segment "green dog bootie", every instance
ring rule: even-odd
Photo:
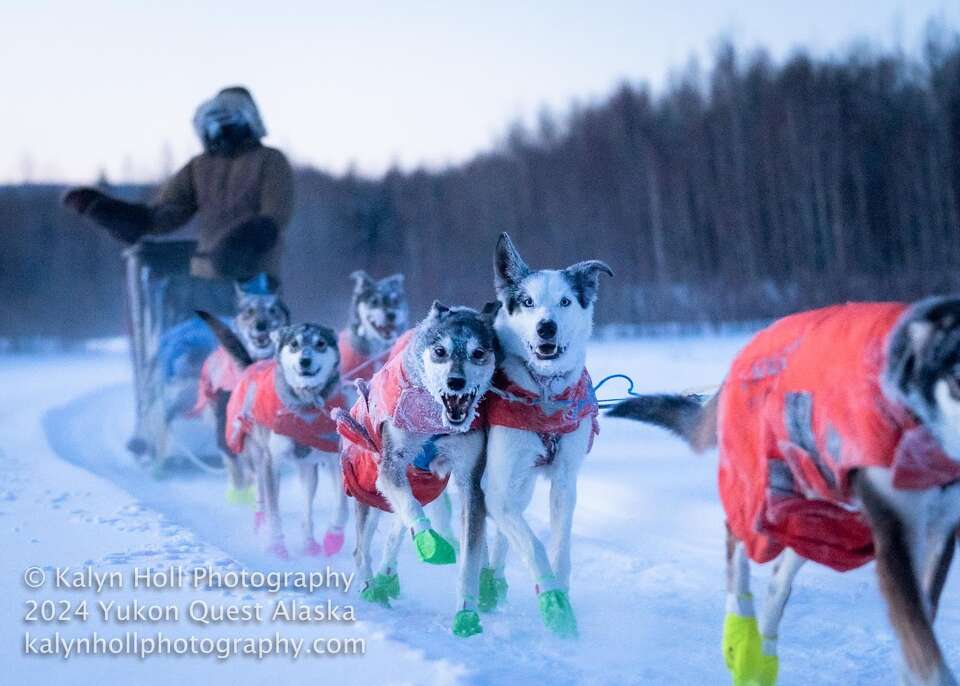
[[[494,569],[490,568],[482,568],[480,574],[478,607],[481,612],[492,612],[500,605],[505,604],[508,586],[506,579],[502,577],[497,577]]]
[[[470,610],[461,610],[456,614],[452,630],[455,635],[461,637],[467,637],[482,633],[483,631],[477,612]]]
[[[386,608],[390,608],[390,598],[398,598],[400,589],[398,575],[387,575],[378,573],[373,579],[367,581],[361,593],[361,597],[368,602],[380,605]]]
[[[727,612],[724,623],[722,646],[725,663],[732,676],[734,686],[775,686],[778,672],[778,656],[763,654],[762,641],[755,617],[746,617]]]
[[[253,506],[257,500],[252,486],[240,489],[232,487],[227,488],[226,499],[228,504],[236,506]]]
[[[578,634],[576,620],[566,592],[559,590],[540,592],[539,599],[540,611],[545,625],[552,633],[561,638],[576,638]]]
[[[441,565],[455,563],[456,557],[454,547],[433,529],[427,529],[415,535],[413,539],[419,559],[425,563]]]

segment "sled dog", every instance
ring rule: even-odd
[[[488,511],[499,530],[521,557],[533,576],[542,618],[549,629],[561,637],[576,636],[576,619],[569,601],[571,528],[576,500],[576,484],[579,468],[598,430],[598,409],[590,378],[584,366],[587,342],[591,334],[600,273],[612,276],[612,271],[606,263],[592,259],[560,270],[530,270],[505,232],[497,243],[494,262],[495,289],[502,306],[494,325],[501,352],[492,392],[487,405],[487,464],[482,486]],[[550,556],[523,516],[539,474],[551,482],[551,547]],[[502,572],[506,548],[498,535],[489,568],[483,569],[480,594],[486,598],[498,588],[502,594],[507,586]]]
[[[495,349],[492,322],[500,304],[492,302],[480,312],[466,307],[448,307],[435,301],[426,319],[400,339],[387,364],[373,376],[370,384],[358,383],[360,397],[350,413],[338,412],[338,429],[343,437],[342,466],[347,492],[356,499],[357,544],[355,559],[359,574],[365,583],[363,598],[386,605],[399,593],[396,556],[405,531],[410,531],[420,560],[435,565],[455,562],[454,547],[434,529],[423,507],[440,496],[452,474],[462,500],[459,579],[453,632],[463,637],[482,632],[477,612],[477,592],[480,568],[485,551],[485,511],[480,487],[485,438],[481,405],[495,369]],[[373,576],[370,548],[379,510],[395,512],[396,525],[388,537],[379,574]]]
[[[727,520],[727,609],[722,650],[735,683],[774,685],[778,670],[777,633],[794,577],[806,559],[845,572],[875,559],[880,589],[904,655],[903,683],[944,686],[958,683],[946,664],[932,626],[954,551],[955,532],[960,521],[960,298],[932,298],[910,305],[898,303],[851,303],[786,317],[761,332],[737,355],[719,392],[703,405],[695,398],[665,395],[631,399],[616,406],[609,414],[659,425],[673,431],[700,450],[719,445],[719,486]],[[750,562],[776,560],[771,584],[757,621],[750,589]]]
[[[348,509],[339,469],[339,441],[331,412],[344,403],[340,393],[339,358],[334,331],[325,327],[310,323],[281,327],[272,333],[275,351],[272,359],[254,362],[237,336],[218,320],[201,311],[201,316],[243,370],[226,406],[226,445],[232,452],[254,466],[257,508],[254,525],[258,530],[266,518],[268,537],[268,551],[282,559],[289,556],[284,540],[279,509],[279,470],[282,460],[296,463],[305,500],[303,525],[304,554],[313,556],[321,554],[334,555],[342,546]],[[313,506],[318,476],[318,464],[330,474],[337,503],[322,545],[314,538]]]
[[[372,278],[362,269],[350,274],[355,283],[350,305],[348,325],[339,335],[338,344],[340,349],[342,377],[346,383],[359,379],[369,380],[384,363],[391,347],[408,326],[409,310],[403,274],[396,274],[377,280]]]
[[[240,366],[224,347],[220,346],[206,358],[201,371],[199,392],[193,414],[200,414],[208,406],[214,414],[217,442],[229,479],[227,497],[229,502],[239,504],[247,501],[252,475],[252,466],[243,464],[228,448],[226,442],[226,412],[228,400],[242,373]],[[271,332],[289,324],[290,314],[280,295],[278,281],[263,272],[252,279],[235,283],[236,312],[232,325],[252,362],[272,358],[275,351]]]

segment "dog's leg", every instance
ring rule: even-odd
[[[925,536],[923,517],[923,491],[910,492],[894,490],[889,470],[867,469],[854,475],[853,486],[872,528],[876,550],[877,571],[881,591],[887,601],[892,625],[900,640],[906,664],[908,683],[942,686],[956,685],[955,680],[945,663],[933,630],[927,600],[924,596],[918,578],[918,554],[923,554],[921,542]]]
[[[322,552],[322,548],[315,538],[314,533],[314,503],[317,489],[318,477],[318,470],[316,462],[310,462],[300,461],[298,465],[300,479],[304,500],[303,539],[304,537],[304,554],[311,556],[317,556]]]
[[[550,520],[551,528],[550,551],[551,566],[556,576],[558,586],[569,594],[571,567],[571,542],[572,524],[577,498],[577,470],[575,466],[564,464],[556,464],[556,469],[551,480],[550,495]]]
[[[243,467],[240,457],[233,454],[227,445],[226,438],[226,410],[229,399],[229,393],[220,392],[215,396],[213,408],[216,430],[217,445],[228,477],[227,502],[234,505],[253,505],[254,495],[249,487],[248,479]]]
[[[546,626],[558,636],[567,638],[577,636],[576,620],[567,595],[555,577],[543,545],[531,529],[523,514],[532,497],[535,475],[533,464],[538,446],[532,447],[529,432],[493,426],[489,431],[486,472],[483,481],[487,509],[497,526],[506,536],[533,576],[540,606],[541,615]],[[533,440],[540,441],[539,437],[533,434]]]
[[[928,599],[931,621],[936,618],[940,597],[943,589],[951,566],[955,551],[955,543],[954,536],[951,532],[944,537],[940,536],[928,541],[929,549],[935,554],[928,558],[923,580],[924,591]]]
[[[777,656],[778,625],[782,619],[786,604],[792,589],[793,580],[806,560],[791,549],[786,549],[775,563],[773,573],[762,608],[759,623],[760,634],[763,642],[762,651],[764,656]]]
[[[269,552],[282,559],[287,559],[289,554],[284,543],[282,528],[282,522],[279,509],[279,461],[270,449],[265,449],[263,453],[263,458],[261,462],[261,476],[264,486],[264,494],[266,501],[266,516],[270,533]]]
[[[388,585],[381,580],[380,575],[374,576],[372,569],[372,541],[381,515],[380,511],[356,500],[355,512],[356,524],[356,545],[354,556],[357,572],[364,581],[361,597],[368,602],[380,604],[385,607],[390,607],[390,596]],[[402,535],[404,529],[401,523],[396,519]],[[398,583],[395,591],[399,594],[399,588]]]
[[[323,543],[323,551],[325,555],[332,556],[340,552],[344,543],[344,531],[349,515],[349,507],[348,498],[343,485],[343,476],[339,456],[334,453],[323,454],[321,462],[330,479],[335,501],[334,515],[333,520],[325,533]]]
[[[493,542],[488,552],[487,566],[481,569],[480,577],[479,608],[482,612],[491,612],[498,606],[506,602],[508,586],[505,576],[505,568],[506,558],[509,548],[508,540],[491,519],[488,523],[492,525],[491,537]]]
[[[406,528],[400,518],[395,516],[390,519],[390,528],[384,543],[382,556],[379,570],[363,593],[366,600],[389,607],[391,599],[399,597],[400,591],[397,562],[399,551],[406,533]]]
[[[438,533],[451,543],[455,543],[455,538],[452,525],[452,500],[447,489],[436,500],[426,506],[425,510]]]
[[[726,548],[726,613],[723,632],[722,647],[725,663],[732,676],[734,685],[745,684],[760,686],[773,686],[776,681],[778,662],[776,656],[763,653],[763,644],[755,615],[753,598],[750,588],[750,565],[744,546],[727,527]]]
[[[457,596],[457,610],[453,627],[454,634],[463,638],[483,632],[477,615],[480,569],[485,554],[485,534],[486,512],[481,484],[485,463],[484,451],[485,437],[478,443],[479,453],[474,460],[468,461],[462,457],[454,462],[453,476],[457,484],[461,499],[460,542],[460,563]]]
[[[414,496],[407,475],[407,469],[414,455],[421,449],[422,440],[411,439],[393,428],[386,422],[382,432],[383,439],[382,456],[376,483],[378,489],[385,497],[398,517],[411,531],[419,559],[424,562],[432,564],[451,564],[455,562],[455,552],[452,546],[434,530],[421,505]],[[411,445],[405,445],[404,440],[411,440]]]
[[[259,532],[265,521],[266,499],[266,483],[262,473],[262,464],[264,460],[264,451],[254,446],[252,440],[248,437],[247,443],[244,449],[243,454],[244,458],[248,463],[253,474],[256,490],[256,501],[253,526],[255,533]]]

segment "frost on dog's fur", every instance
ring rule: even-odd
[[[271,332],[289,323],[290,314],[279,293],[263,294],[252,294],[244,291],[238,284],[236,290],[236,301],[237,313],[235,317],[235,327],[246,349],[253,360],[268,359],[275,353]]]
[[[498,303],[487,304],[478,319],[476,310],[463,307],[449,307],[435,301],[427,318],[419,325],[417,333],[407,351],[407,367],[415,382],[419,381],[443,409],[442,416],[444,425],[454,431],[468,431],[473,423],[479,403],[489,387],[495,363],[494,342],[491,329],[496,311],[500,308]]]

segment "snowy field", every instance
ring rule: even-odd
[[[574,530],[572,598],[582,637],[575,644],[551,639],[542,628],[530,579],[514,557],[508,562],[509,605],[483,620],[485,633],[464,641],[450,635],[455,570],[420,565],[406,545],[399,564],[403,594],[391,610],[367,606],[359,599],[359,582],[346,594],[326,589],[305,597],[290,589],[280,595],[316,603],[357,604],[356,623],[202,626],[187,622],[128,627],[100,622],[30,625],[23,622],[26,600],[99,600],[188,603],[197,599],[220,603],[261,600],[267,592],[191,590],[161,591],[30,591],[21,580],[26,567],[84,567],[127,573],[135,567],[208,566],[224,570],[323,569],[328,560],[296,557],[281,565],[265,557],[251,531],[252,511],[226,505],[220,477],[190,473],[156,481],[131,462],[122,450],[132,422],[128,361],[124,353],[109,350],[93,353],[0,356],[0,574],[4,592],[0,601],[0,684],[86,685],[199,683],[216,684],[650,684],[708,685],[729,683],[719,651],[723,608],[723,524],[715,489],[715,456],[697,457],[663,432],[624,421],[602,420],[599,438],[582,471]],[[898,649],[874,583],[872,566],[843,576],[809,564],[800,574],[781,629],[781,685],[897,684]],[[172,636],[267,636],[365,638],[365,656],[269,658],[153,657],[141,663],[136,657],[24,657],[23,634],[83,636],[95,629],[112,636],[133,628],[145,634],[159,629]],[[641,390],[698,389],[718,383],[744,335],[596,343],[589,353],[594,379],[615,371],[631,374]],[[960,600],[955,573],[947,585],[937,625],[949,664],[960,670]],[[297,544],[300,499],[297,485],[289,478],[280,493],[289,543]],[[547,492],[541,483],[529,514],[537,530],[546,532]],[[352,521],[344,550],[328,564],[351,573]],[[330,507],[329,487],[321,481],[317,522],[321,531]],[[754,568],[755,585],[765,581],[769,569]],[[605,398],[621,392],[611,384],[599,394]]]

